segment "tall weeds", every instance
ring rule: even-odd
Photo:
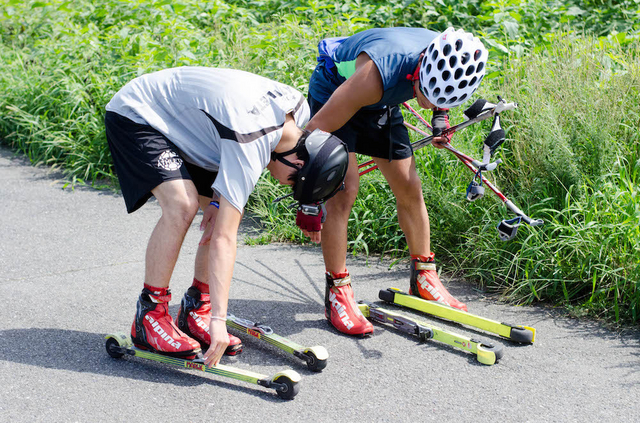
[[[433,248],[437,255],[485,285],[518,302],[549,301],[581,306],[581,310],[631,321],[640,319],[638,286],[640,261],[638,226],[639,117],[638,35],[640,19],[639,0],[606,1],[472,0],[404,1],[346,0],[335,4],[320,0],[132,0],[79,1],[52,0],[3,0],[0,9],[0,142],[26,153],[33,162],[61,167],[71,178],[92,183],[101,180],[116,182],[103,130],[104,106],[118,89],[137,75],[169,67],[187,65],[230,67],[254,72],[294,86],[305,92],[315,61],[316,42],[327,36],[349,35],[372,26],[418,26],[441,30],[450,25],[477,33],[491,50],[490,71],[477,95],[493,101],[497,94],[521,104],[518,111],[502,116],[509,140],[499,154],[506,164],[490,175],[512,200],[531,215],[548,221],[543,228],[521,227],[519,236],[510,243],[499,243],[493,226],[509,213],[489,194],[479,202],[467,203],[463,194],[471,175],[450,154],[427,147],[415,154],[430,216]],[[381,175],[377,171],[362,178],[360,193],[350,218],[349,239],[352,253],[381,253],[400,259],[406,256],[406,243],[398,225],[394,199]],[[263,239],[301,240],[300,231],[293,225],[292,211],[270,201],[285,192],[271,179],[263,177],[248,207],[261,218],[266,231]],[[454,140],[459,149],[475,155],[488,128],[486,123],[456,134]],[[462,114],[458,107],[450,113],[453,123],[462,120]]]

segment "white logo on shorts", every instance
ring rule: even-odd
[[[178,169],[183,165],[183,160],[174,152],[170,150],[166,150],[159,156],[158,161],[158,167],[169,171],[173,171]]]

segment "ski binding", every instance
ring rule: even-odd
[[[514,342],[525,344],[530,344],[534,343],[536,330],[532,327],[503,323],[469,313],[449,306],[436,301],[425,300],[421,298],[404,292],[396,288],[389,288],[379,292],[379,298],[385,302],[419,311],[439,318],[469,326],[489,332]]]
[[[193,360],[178,358],[140,349],[133,345],[129,333],[118,332],[106,335],[106,351],[113,358],[121,358],[126,355],[133,356],[158,362],[214,374],[258,385],[275,390],[279,398],[288,400],[293,399],[299,392],[301,376],[293,370],[281,371],[270,377],[265,375],[221,364],[211,367],[205,365],[201,353]]]
[[[227,326],[247,334],[264,341],[306,362],[308,368],[315,372],[320,372],[327,366],[328,353],[326,349],[321,346],[305,347],[279,335],[275,334],[271,327],[267,326],[248,320],[239,318],[231,314],[227,314]]]
[[[391,324],[397,329],[405,333],[417,336],[421,343],[431,339],[438,341],[456,348],[476,355],[478,361],[483,364],[488,365],[494,365],[503,355],[503,349],[501,345],[486,344],[470,338],[440,329],[430,324],[380,307],[374,304],[360,301],[358,306],[363,315],[372,321],[382,323]]]

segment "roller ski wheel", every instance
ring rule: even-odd
[[[300,375],[292,370],[285,370],[277,373],[272,377],[254,372],[220,364],[213,367],[206,366],[201,354],[192,360],[165,355],[155,352],[141,349],[133,345],[129,334],[120,332],[107,335],[105,345],[107,354],[113,358],[121,358],[126,355],[185,368],[201,371],[258,385],[275,390],[278,397],[288,400],[293,399],[298,393],[300,388],[299,383],[301,379]]]
[[[277,374],[273,377],[272,382],[278,396],[282,399],[287,400],[291,400],[299,393],[300,387],[299,383],[300,379],[297,373],[290,374],[288,370]]]
[[[321,346],[305,347],[295,342],[274,333],[271,327],[245,319],[239,318],[231,314],[227,314],[227,326],[230,328],[252,336],[278,348],[304,361],[310,370],[316,372],[322,371],[327,366],[328,353],[326,349]]]
[[[305,360],[309,369],[315,372],[320,372],[326,367],[327,363],[328,353],[324,347],[318,346],[307,348],[303,353]]]
[[[127,347],[131,347],[132,345],[131,341],[128,335],[124,333],[116,333],[118,334],[107,335],[105,344],[106,350],[109,356],[115,359],[121,358],[126,354],[122,351]]]

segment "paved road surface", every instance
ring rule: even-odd
[[[468,304],[470,311],[495,319],[533,326],[538,332],[535,345],[519,346],[484,335],[478,337],[503,343],[506,355],[496,366],[482,366],[472,356],[435,343],[419,344],[413,339],[377,325],[370,339],[353,339],[334,332],[323,319],[323,267],[319,248],[278,244],[263,246],[239,245],[229,308],[236,315],[270,324],[277,332],[305,345],[324,345],[331,356],[324,372],[312,373],[296,359],[245,337],[245,353],[224,363],[268,374],[290,367],[302,375],[301,391],[294,401],[280,401],[272,391],[254,385],[135,359],[112,360],[104,351],[104,334],[130,329],[142,280],[145,243],[161,211],[154,202],[129,217],[118,194],[84,188],[64,189],[60,177],[44,169],[31,167],[6,149],[0,147],[0,422],[71,422],[132,421],[219,422],[288,421],[341,422],[505,421],[509,422],[640,421],[640,335],[637,329],[614,333],[597,324],[567,318],[559,312],[540,307],[515,307],[502,304],[458,280],[448,281],[452,293]],[[375,260],[349,259],[357,298],[376,301],[378,290],[390,286],[408,289],[406,264],[391,268]],[[186,241],[172,281],[174,297],[170,310],[175,313],[184,289],[188,288],[199,231],[195,223]],[[456,332],[475,334],[463,328],[451,326]]]

